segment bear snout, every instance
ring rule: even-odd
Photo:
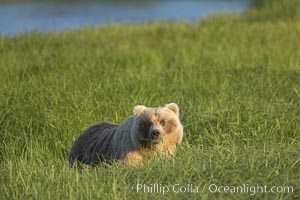
[[[153,125],[150,129],[149,136],[150,134],[151,143],[154,144],[159,143],[159,142],[162,138],[162,134],[161,130],[157,127]]]
[[[158,129],[152,129],[151,134],[153,139],[158,139],[160,137],[161,131]]]

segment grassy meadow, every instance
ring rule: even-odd
[[[183,199],[300,199],[300,28],[299,3],[295,0],[282,1],[276,0],[269,4],[259,0],[248,12],[241,14],[217,14],[194,23],[180,22],[155,22],[139,24],[114,24],[97,27],[87,27],[70,31],[43,33],[33,32],[11,36],[0,36],[0,199]],[[108,121],[120,123],[131,114],[135,105],[159,106],[170,102],[177,102],[181,110],[181,120],[184,127],[184,138],[175,157],[168,159],[154,158],[142,167],[134,167],[115,164],[106,168],[88,168],[81,171],[69,167],[66,156],[73,142],[82,131],[92,124],[102,121]],[[171,188],[167,193],[137,191],[137,184],[154,185]],[[249,192],[235,192],[214,191],[214,184],[218,186],[249,186]],[[253,186],[265,186],[269,189],[273,186],[279,187],[279,192],[260,192]],[[198,191],[188,189],[179,191],[177,186],[198,187]],[[283,191],[284,186],[293,186],[293,192]],[[176,191],[171,191],[176,184]]]

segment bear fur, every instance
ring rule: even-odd
[[[142,160],[146,160],[151,156],[157,154],[170,155],[174,154],[177,144],[181,143],[183,136],[183,128],[179,118],[179,110],[178,105],[174,103],[171,103],[161,107],[153,108],[140,105],[134,107],[133,115],[124,120],[121,124],[117,124],[105,122],[93,125],[83,132],[75,141],[68,155],[68,159],[71,165],[76,162],[94,166],[104,162],[109,163],[115,160],[120,160],[128,164],[139,164]]]

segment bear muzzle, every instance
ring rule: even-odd
[[[150,129],[149,133],[151,140],[152,143],[157,143],[162,139],[162,135],[161,130],[156,127],[152,126]]]

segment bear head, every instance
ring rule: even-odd
[[[175,103],[169,103],[164,106],[153,108],[140,105],[134,107],[134,114],[136,117],[136,125],[137,137],[141,145],[152,146],[162,146],[162,145],[166,146],[168,151],[173,152],[175,148],[177,143],[181,143],[183,135],[183,128],[180,122],[179,117],[179,106]]]

